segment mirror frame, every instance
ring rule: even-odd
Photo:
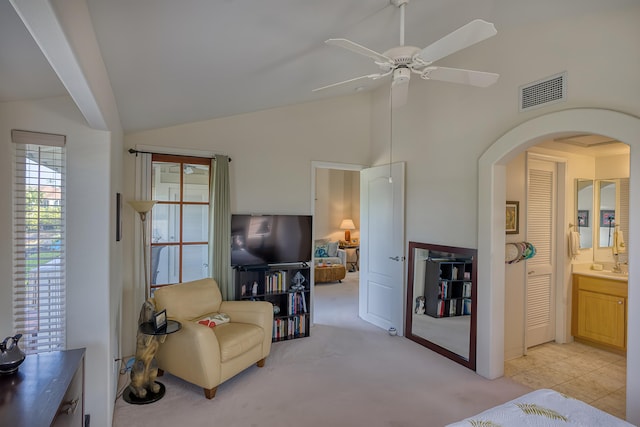
[[[409,241],[409,255],[406,309],[405,320],[405,337],[434,351],[472,370],[476,371],[476,343],[477,335],[476,331],[477,305],[476,289],[477,285],[477,249],[455,247]],[[415,252],[416,249],[421,249],[452,253],[459,253],[459,254],[472,257],[472,270],[471,279],[472,283],[471,296],[471,312],[469,346],[469,358],[467,359],[433,342],[412,333],[412,320],[414,303],[413,299]]]

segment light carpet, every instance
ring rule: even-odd
[[[386,331],[369,324],[358,317],[358,273],[348,273],[343,283],[318,284],[315,289],[315,321],[310,337],[273,344],[264,369],[254,366],[219,386],[216,397],[208,401],[200,388],[167,374],[159,379],[167,388],[165,398],[149,405],[129,405],[119,397],[115,405],[114,423],[116,427],[146,426],[163,427],[167,426],[274,427],[303,426],[438,427],[464,418],[527,393],[532,390],[505,377],[491,381],[403,337],[389,335]]]

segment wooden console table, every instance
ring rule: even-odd
[[[82,427],[84,423],[84,366],[85,348],[27,355],[25,360],[19,367],[17,372],[7,375],[0,375],[0,424],[13,427],[52,426],[73,426]]]

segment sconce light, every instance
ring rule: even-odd
[[[355,230],[356,228],[352,219],[345,219],[341,222],[340,229],[345,229],[345,239],[346,243],[351,241],[350,230]]]

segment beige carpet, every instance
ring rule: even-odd
[[[207,401],[201,389],[167,374],[159,380],[166,385],[167,391],[163,400],[147,405],[129,405],[120,398],[116,403],[114,422],[115,427],[146,426],[286,427],[295,426],[437,427],[466,417],[529,392],[529,388],[506,378],[490,381],[459,365],[403,337],[389,336],[387,332],[362,321],[357,315],[358,273],[348,273],[343,283],[329,283],[316,286],[315,322],[310,337],[275,344],[264,368],[252,367],[219,387],[215,399]]]

